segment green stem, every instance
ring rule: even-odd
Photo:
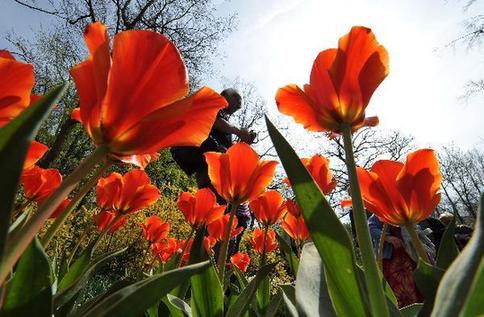
[[[356,165],[353,151],[351,126],[348,124],[342,124],[342,130],[345,153],[345,162],[347,167],[350,184],[351,193],[356,231],[359,246],[361,251],[363,266],[365,273],[364,275],[370,302],[371,314],[376,317],[383,316],[390,316],[381,282],[379,277],[377,263],[374,255],[365,211],[362,198],[356,170]]]
[[[267,238],[267,234],[269,227],[268,225],[265,225],[264,231],[263,244],[263,248],[261,257],[261,261],[260,265],[261,269],[265,264],[266,260],[266,248]]]
[[[55,220],[42,238],[41,242],[45,249],[47,247],[52,239],[71,213],[77,206],[78,204],[83,198],[95,185],[98,180],[102,175],[113,163],[110,159],[109,161],[102,165],[83,187],[76,193],[69,204],[66,208]]]
[[[96,149],[92,154],[82,161],[75,171],[65,178],[59,187],[40,207],[34,216],[28,221],[26,225],[7,238],[7,244],[3,260],[0,264],[0,284],[4,281],[8,275],[11,268],[12,268],[34,238],[44,225],[46,221],[59,205],[88,173],[100,162],[106,158],[108,151],[107,147],[101,146]]]
[[[180,267],[182,263],[183,257],[184,254],[188,246],[189,242],[189,241],[192,237],[196,229],[197,228],[193,227],[192,228],[184,244],[181,255],[179,261],[177,265],[177,267]]]
[[[383,272],[383,264],[382,260],[384,244],[384,241],[386,237],[386,233],[388,226],[388,224],[384,223],[383,226],[380,238],[378,247],[377,260],[378,265],[381,271]]]
[[[70,265],[82,242],[89,232],[91,230],[85,229],[81,236],[78,240],[72,251],[72,252],[68,260],[68,265]]]
[[[231,232],[233,221],[238,205],[239,204],[233,203],[232,202],[228,226],[225,235],[225,237],[223,241],[220,249],[220,253],[218,258],[218,262],[219,276],[221,282],[223,285],[224,277],[225,265],[227,256],[228,248]]]
[[[422,244],[421,240],[420,240],[413,224],[407,224],[409,225],[405,225],[405,229],[409,232],[413,244],[419,256],[423,260],[427,262],[429,262],[428,256]]]

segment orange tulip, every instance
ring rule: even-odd
[[[358,176],[365,205],[367,209],[376,214],[381,221],[395,226],[419,223],[430,216],[440,201],[440,193],[438,193],[442,179],[437,158],[433,150],[429,149],[421,149],[409,154],[405,163],[383,160],[376,162],[369,171],[362,168],[357,169]]]
[[[251,209],[254,213],[258,221],[266,226],[274,224],[281,219],[283,215],[287,212],[287,208],[284,199],[280,193],[276,191],[267,191],[261,195],[256,199],[251,201],[249,205]]]
[[[247,269],[250,263],[250,258],[248,254],[241,252],[237,252],[232,256],[230,257],[230,261],[232,264],[233,265],[237,266],[242,272],[246,272]]]
[[[336,187],[336,183],[331,172],[329,168],[329,160],[321,155],[317,154],[310,158],[302,158],[301,160],[304,165],[313,178],[316,183],[320,189],[324,194],[328,194],[330,192]],[[290,186],[291,186],[290,182],[287,177],[284,182]]]
[[[168,262],[171,258],[171,257],[182,250],[179,247],[179,242],[174,238],[170,237],[163,242],[159,242],[151,244],[152,253],[154,256],[158,256],[163,263],[164,263]]]
[[[374,91],[389,73],[389,60],[387,50],[378,43],[374,35],[370,29],[360,26],[356,26],[351,29],[350,33],[340,38],[338,48],[325,50],[319,53],[313,65],[310,77],[310,83],[304,86],[304,91],[294,84],[288,85],[278,90],[275,98],[279,109],[282,113],[292,116],[296,122],[303,124],[305,128],[311,131],[326,131],[340,133],[342,129],[342,124],[349,124],[354,132],[364,126],[373,126],[378,124],[378,117],[365,118],[365,110]]]
[[[216,239],[210,236],[206,236],[203,241],[203,245],[207,253],[207,254],[211,254],[212,252],[213,247],[216,245],[217,241]]]
[[[252,236],[250,240],[252,247],[256,252],[260,254],[265,253],[269,253],[276,249],[278,247],[278,243],[276,242],[275,233],[272,229],[267,230],[267,236],[265,246],[265,252],[264,249],[264,237],[265,233],[264,230],[260,229],[256,228],[258,229],[254,229]]]
[[[113,209],[122,214],[127,214],[135,212],[148,207],[157,201],[159,197],[159,191],[155,186],[150,183],[150,179],[143,170],[131,170],[123,176],[115,172],[106,178],[102,178],[98,181],[97,190],[97,202],[103,211]]]
[[[225,235],[228,229],[228,224],[230,215],[227,214],[221,218],[216,220],[209,224],[207,228],[208,230],[209,236],[218,241],[222,241],[225,237]],[[231,230],[230,234],[230,238],[233,239],[243,231],[243,227],[237,227],[238,223],[237,218],[234,218],[233,221]]]
[[[170,228],[170,224],[165,222],[159,217],[157,215],[153,215],[148,218],[141,225],[143,232],[144,237],[148,242],[152,243],[159,242],[165,238],[166,238],[169,232]]]
[[[17,61],[15,59],[7,50],[0,50],[0,128],[5,125],[18,115],[31,104],[31,92],[34,85],[34,73],[32,65]]]
[[[180,240],[178,243],[178,249],[180,253],[183,252],[183,253],[180,264],[182,266],[187,263],[190,257],[190,254],[191,248],[193,244],[193,239],[188,240],[188,242],[185,240]],[[186,242],[188,244],[185,246]],[[184,249],[184,253],[183,251]]]
[[[59,215],[63,213],[66,207],[70,204],[71,200],[69,199],[64,199],[61,203],[51,215],[49,218],[53,219],[58,217]]]
[[[177,49],[166,37],[158,33],[144,30],[131,30],[118,33],[114,38],[112,52],[110,52],[108,34],[105,26],[99,22],[89,25],[86,29],[84,37],[90,56],[71,70],[80,97],[80,119],[86,130],[97,146],[103,145],[107,147],[112,156],[117,157],[153,153],[165,148],[177,145],[181,146],[198,145],[205,140],[212,127],[219,110],[228,104],[224,98],[209,88],[203,87],[190,97],[186,97],[189,91],[187,75],[185,66]]]
[[[287,213],[284,219],[281,224],[282,227],[291,238],[299,243],[303,242],[309,239],[310,237],[308,229],[305,223],[304,219],[301,215],[297,217],[291,213]]]
[[[213,185],[217,191],[225,200],[236,204],[240,204],[248,200],[252,200],[259,196],[271,182],[274,174],[277,161],[261,161],[258,155],[250,146],[245,143],[237,143],[229,148],[226,153],[208,152],[204,154],[208,165],[208,173]]]
[[[118,218],[114,224],[111,224],[115,218],[117,214],[113,211],[102,211],[95,216],[94,215],[94,220],[99,230],[102,231],[106,230],[110,225],[109,232],[109,233],[113,234],[114,233],[120,229],[125,225],[127,224],[127,222],[126,218],[122,216]]]
[[[39,142],[35,141],[33,141],[30,146],[27,153],[24,163],[23,169],[26,170],[30,168],[47,152],[48,148],[47,146]]]
[[[196,228],[212,222],[223,217],[226,206],[217,204],[215,194],[208,188],[199,189],[194,195],[188,192],[181,193],[178,200],[178,207],[184,215],[185,219],[192,227]]]
[[[24,171],[21,177],[21,181],[23,185],[24,189],[24,193],[25,197],[40,204],[54,192],[58,187],[62,181],[62,177],[57,169],[43,169],[35,165],[29,169]]]

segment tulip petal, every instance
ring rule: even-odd
[[[134,125],[110,145],[111,151],[115,153],[119,152],[124,153],[132,152],[138,154],[155,152],[162,148],[177,146],[198,146],[206,139],[215,121],[218,111],[227,105],[226,100],[210,88],[204,87],[191,96],[183,99],[149,114]]]
[[[175,46],[164,36],[154,32],[139,30],[132,30],[119,33],[114,37],[111,70],[109,76],[109,84],[102,107],[102,116],[105,127],[104,132],[108,140],[112,140],[129,128],[136,122],[148,114],[185,96],[188,92],[188,84],[186,70],[179,53]]]
[[[24,163],[23,169],[25,170],[32,167],[48,150],[47,146],[39,142],[35,141],[33,141],[30,146],[27,153]]]
[[[279,110],[281,112],[292,117],[298,123],[302,124],[306,129],[317,132],[324,131],[328,130],[321,125],[317,119],[318,113],[316,109],[316,105],[295,83],[278,89],[275,99]]]

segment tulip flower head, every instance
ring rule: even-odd
[[[308,229],[302,216],[303,215],[296,216],[291,213],[287,213],[284,219],[281,224],[281,226],[289,236],[299,244],[310,239],[310,235]]]
[[[48,151],[48,147],[45,145],[39,142],[35,141],[33,141],[30,146],[27,152],[27,154],[24,163],[23,169],[26,170],[30,168]]]
[[[164,222],[161,218],[156,215],[152,215],[145,220],[141,225],[143,232],[144,237],[148,242],[152,243],[159,242],[166,238],[169,232],[170,228],[170,223]]]
[[[39,205],[46,199],[58,188],[62,181],[62,177],[60,173],[57,169],[44,169],[34,165],[34,166],[24,171],[21,177],[21,183],[23,184],[25,197],[32,201],[36,201]]]
[[[96,186],[97,194],[97,203],[102,210],[114,210],[121,214],[129,214],[141,210],[150,206],[158,200],[160,193],[156,186],[152,185],[148,176],[144,171],[135,169],[128,172],[124,175],[115,172],[105,178],[101,178]]]
[[[264,247],[264,239],[265,231],[261,229],[257,228],[253,230],[252,236],[249,240],[251,244],[253,249],[259,254],[266,253],[270,253],[278,247],[278,243],[276,242],[275,233],[272,229],[267,229],[267,235],[265,245],[265,250]]]
[[[325,50],[319,53],[313,64],[309,84],[305,85],[303,90],[294,84],[288,85],[278,90],[275,99],[280,112],[293,117],[296,122],[303,124],[305,128],[311,131],[323,131],[340,133],[342,129],[342,124],[350,125],[354,132],[364,126],[373,126],[379,123],[377,117],[366,118],[365,111],[374,91],[389,73],[389,60],[387,50],[378,43],[373,33],[369,28],[354,26],[349,33],[340,38],[338,48]]]
[[[209,224],[207,228],[208,230],[209,236],[217,241],[222,241],[225,237],[226,233],[228,229],[228,224],[230,215],[227,214],[221,218],[216,220]],[[237,218],[234,218],[233,221],[231,230],[230,234],[230,238],[233,239],[243,231],[243,227],[237,227],[238,223]]]
[[[250,201],[250,208],[254,213],[258,221],[267,226],[274,224],[281,219],[283,215],[287,212],[287,208],[284,199],[280,193],[276,191],[268,191],[260,195],[257,199]]]
[[[245,143],[236,143],[229,148],[226,153],[208,152],[204,154],[208,165],[208,173],[212,184],[220,195],[227,201],[236,204],[240,204],[254,199],[263,193],[272,180],[277,162],[275,161],[266,161],[260,160],[258,155],[250,146]]]
[[[316,183],[322,192],[326,195],[330,192],[336,187],[336,183],[331,172],[329,168],[329,160],[321,155],[317,154],[309,158],[302,158],[301,160],[304,165],[313,178]],[[290,182],[288,178],[283,181],[290,186],[291,186]]]
[[[160,242],[153,243],[151,246],[152,253],[154,256],[158,256],[160,260],[164,263],[168,262],[172,257],[174,255],[179,252],[181,252],[179,241],[174,238],[170,237],[164,241]]]
[[[109,233],[113,234],[114,233],[120,229],[125,225],[127,224],[127,222],[126,218],[122,216],[117,219],[115,223],[112,223],[116,217],[116,213],[112,211],[102,211],[95,216],[94,215],[94,220],[97,226],[100,231],[104,231],[109,229]]]
[[[188,80],[185,66],[177,49],[165,36],[155,32],[143,30],[130,30],[118,33],[114,37],[111,52],[108,34],[105,26],[98,22],[89,25],[84,33],[84,37],[90,56],[71,70],[80,98],[80,119],[87,132],[97,146],[105,146],[112,157],[119,158],[127,156],[154,153],[164,148],[175,146],[195,146],[204,141],[210,131],[219,110],[228,105],[224,98],[209,88],[203,87],[191,96],[186,97],[189,91]]]
[[[237,266],[242,272],[246,272],[247,269],[250,263],[250,258],[248,254],[242,252],[238,252],[229,258],[232,265]]]
[[[369,171],[359,167],[357,171],[365,207],[370,211],[376,214],[381,221],[396,226],[402,225],[417,224],[430,216],[440,201],[440,193],[438,193],[442,179],[437,158],[434,151],[430,149],[421,149],[409,154],[405,163],[387,160],[382,160],[375,163]]]
[[[34,71],[32,65],[17,61],[10,52],[4,50],[0,50],[0,128],[4,126],[29,106],[33,102],[31,92],[34,85]]]
[[[195,228],[208,224],[222,217],[227,206],[217,204],[216,197],[214,193],[208,188],[204,188],[197,191],[194,195],[188,192],[184,192],[179,196],[177,204],[184,216],[187,223],[188,223]]]

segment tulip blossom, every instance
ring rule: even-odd
[[[153,215],[147,218],[145,222],[141,224],[143,231],[144,238],[151,243],[159,242],[165,238],[168,234],[170,229],[170,224],[163,221],[161,218],[156,215]]]
[[[206,224],[209,224],[214,221],[221,218],[224,214],[226,206],[217,204],[216,197],[214,193],[208,188],[199,189],[193,196],[191,193],[185,192],[181,193],[178,199],[178,207],[184,215],[186,222],[190,224],[193,228],[197,228]]]
[[[28,149],[24,163],[23,169],[26,170],[30,168],[48,151],[48,147],[45,145],[39,142],[35,141],[33,141]]]
[[[62,177],[60,173],[57,169],[43,169],[39,167],[34,165],[34,166],[24,171],[21,177],[21,183],[23,184],[25,197],[32,201],[35,201],[40,204],[52,194],[58,187],[62,181]]]
[[[171,258],[172,256],[181,251],[179,242],[174,238],[170,237],[171,238],[166,239],[166,241],[153,243],[151,247],[152,253],[154,256],[158,256],[163,263],[164,263],[168,262]]]
[[[120,229],[125,225],[127,224],[127,222],[126,218],[122,216],[118,217],[118,218],[115,223],[111,224],[116,217],[116,213],[112,211],[102,211],[95,216],[94,215],[94,220],[97,226],[100,231],[104,231],[108,229],[109,226],[109,233],[113,234],[114,233]]]
[[[363,198],[366,208],[377,215],[381,221],[395,226],[415,224],[424,220],[430,216],[440,201],[440,193],[438,193],[442,179],[437,158],[434,151],[430,149],[421,149],[409,154],[405,163],[387,160],[378,161],[368,170],[359,167],[357,171]]]
[[[4,126],[23,111],[32,103],[31,96],[31,92],[34,85],[34,71],[32,65],[17,61],[7,50],[0,50],[0,128]]]
[[[213,247],[216,245],[217,241],[216,239],[210,236],[205,236],[203,240],[203,245],[207,253],[207,254],[211,254],[212,252]]]
[[[49,218],[53,219],[58,217],[59,215],[63,213],[66,207],[70,204],[71,200],[69,199],[64,199],[61,203],[51,215]]]
[[[271,252],[278,247],[278,243],[276,242],[275,233],[273,230],[269,229],[267,232],[265,244],[265,249],[264,246],[264,241],[265,231],[257,228],[258,229],[254,229],[252,236],[250,240],[252,247],[257,253],[261,254],[265,253],[266,254]]]
[[[287,213],[284,219],[281,224],[282,227],[289,236],[299,244],[305,241],[310,239],[310,235],[308,229],[302,216],[295,216],[291,213]]]
[[[242,272],[246,272],[247,269],[250,263],[250,258],[248,254],[241,252],[237,252],[232,256],[230,257],[230,261],[232,264],[233,265],[237,266]]]
[[[208,152],[204,154],[208,165],[208,174],[213,185],[219,194],[227,201],[234,203],[235,205],[240,204],[248,200],[252,200],[261,195],[272,180],[277,162],[275,161],[266,161],[260,160],[258,155],[250,146],[245,143],[237,143],[229,148],[226,153]]]
[[[84,37],[90,56],[71,70],[80,98],[80,119],[87,132],[97,146],[105,146],[112,156],[117,158],[135,155],[154,153],[164,148],[175,146],[196,146],[205,140],[213,125],[218,111],[227,105],[226,99],[205,86],[187,98],[189,89],[186,69],[178,50],[165,36],[155,32],[143,30],[130,30],[118,33],[114,37],[111,52],[106,27],[98,22],[87,26]]]
[[[190,254],[191,248],[193,244],[193,239],[189,239],[188,241],[186,240],[180,240],[178,243],[178,249],[180,253],[184,252],[183,253],[181,256],[181,259],[180,266],[182,266],[186,263],[187,263],[190,257]]]
[[[105,178],[99,180],[96,188],[97,192],[97,202],[102,210],[114,210],[121,214],[129,214],[143,209],[148,207],[157,201],[159,197],[159,191],[156,186],[152,185],[148,176],[144,171],[135,169],[128,172],[124,175],[115,172]]]
[[[310,158],[302,158],[301,160],[304,165],[313,178],[316,183],[320,189],[324,194],[328,194],[330,192],[336,187],[336,183],[331,172],[329,168],[329,160],[321,155],[317,154]],[[287,178],[283,180],[286,184],[291,185]]]
[[[229,215],[227,214],[221,218],[216,220],[209,224],[207,228],[208,230],[209,236],[216,240],[216,241],[220,241],[224,240],[226,234],[228,229]],[[243,231],[243,227],[237,227],[238,223],[237,218],[234,218],[232,224],[230,235],[230,239],[233,239]]]
[[[387,50],[378,43],[372,31],[366,27],[354,26],[349,33],[340,38],[338,48],[321,51],[314,62],[310,76],[309,84],[305,85],[303,90],[294,84],[288,85],[278,90],[275,99],[280,112],[293,117],[296,122],[303,124],[305,128],[311,131],[324,131],[341,133],[343,124],[349,125],[353,132],[364,126],[375,126],[378,122],[378,117],[365,117],[365,110],[375,90],[389,73],[389,60]]]
[[[287,208],[284,199],[280,193],[276,191],[267,191],[261,195],[256,199],[250,202],[250,208],[254,213],[258,221],[267,226],[274,224],[281,219],[283,215],[287,212]]]

